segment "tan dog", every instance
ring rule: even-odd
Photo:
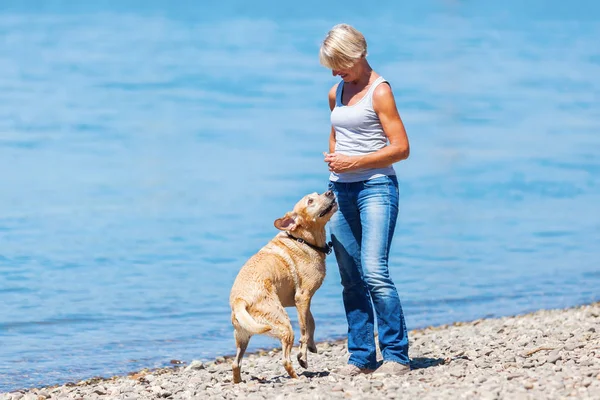
[[[294,334],[290,319],[284,307],[296,306],[301,336],[298,360],[302,367],[307,368],[307,350],[317,353],[314,337],[315,324],[310,309],[311,298],[321,285],[325,277],[325,256],[332,250],[326,242],[325,226],[337,208],[335,197],[331,190],[319,195],[315,193],[307,195],[296,204],[293,210],[274,222],[275,227],[282,231],[257,253],[249,259],[241,269],[233,285],[230,296],[230,301],[237,353],[232,366],[234,383],[241,382],[241,361],[250,339],[255,334],[266,334],[281,340],[284,367],[292,378],[297,378],[290,357],[294,341]]]

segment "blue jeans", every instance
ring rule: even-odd
[[[377,365],[374,332],[374,309],[376,315],[380,348],[384,361],[393,361],[409,365],[408,348],[408,334],[397,290],[389,275],[388,260],[390,246],[394,232],[398,213],[398,182],[396,176],[384,176],[365,181],[349,183],[330,182],[329,189],[335,193],[339,208],[330,221],[330,228],[334,251],[340,272],[343,289],[343,299],[348,325],[348,350],[350,354],[349,363],[362,368],[375,369]]]

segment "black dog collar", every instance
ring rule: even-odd
[[[307,242],[304,239],[295,237],[288,232],[287,234],[289,238],[293,239],[301,243],[305,244],[315,250],[323,253],[329,255],[332,251],[332,242],[330,241],[326,243],[325,247],[320,247]]]

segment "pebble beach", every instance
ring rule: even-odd
[[[125,376],[94,378],[79,382],[69,382],[59,386],[26,389],[0,394],[0,400],[95,399],[287,399],[493,399],[600,399],[600,302],[562,310],[542,310],[518,316],[478,320],[410,331],[411,372],[399,377],[376,378],[370,375],[351,377],[340,376],[335,371],[347,362],[346,341],[323,342],[318,344],[318,354],[309,354],[309,369],[302,369],[293,357],[298,379],[290,379],[283,368],[279,349],[262,350],[245,356],[242,366],[242,383],[236,385],[231,382],[231,356],[223,356],[209,362],[193,361],[167,368],[139,371]]]

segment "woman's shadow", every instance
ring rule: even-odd
[[[417,357],[415,358],[411,358],[410,366],[412,371],[413,370],[428,368],[433,367],[441,365],[448,363],[448,360],[443,358],[418,357]]]

